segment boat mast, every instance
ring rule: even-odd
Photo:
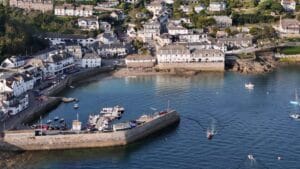
[[[295,100],[298,101],[298,96],[297,89],[295,89]]]
[[[41,133],[41,137],[42,135],[43,128],[42,123],[42,117],[40,115],[40,123],[41,131],[40,129]]]

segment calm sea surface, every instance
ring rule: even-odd
[[[62,104],[45,116],[44,121],[51,119],[57,116],[62,117],[70,124],[78,112],[80,120],[86,123],[89,114],[99,112],[101,107],[119,105],[125,106],[126,111],[121,121],[136,118],[145,113],[153,113],[153,108],[162,109],[167,107],[168,100],[170,100],[170,107],[176,109],[182,117],[179,125],[170,128],[137,143],[124,147],[100,149],[74,150],[39,152],[27,152],[28,161],[21,168],[52,169],[91,169],[132,168],[136,169],[143,168],[149,169],[153,168],[172,169],[228,169],[251,168],[288,169],[300,169],[300,122],[289,119],[289,113],[298,110],[288,103],[295,97],[295,89],[300,89],[300,68],[292,67],[289,68],[280,68],[275,72],[263,75],[243,75],[229,72],[223,73],[205,73],[190,77],[168,76],[153,76],[122,78],[107,77],[83,84],[78,85],[62,94],[69,97],[74,97],[80,99],[78,111],[73,109],[73,103]],[[217,134],[210,142],[206,137],[206,128],[215,128]],[[251,82],[255,84],[255,89],[251,91],[244,89],[244,83]],[[255,161],[251,161],[247,158],[247,154],[253,154]],[[276,160],[279,155],[283,160]]]

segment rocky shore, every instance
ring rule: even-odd
[[[161,69],[155,68],[144,70],[139,70],[141,69],[136,70],[132,70],[125,68],[120,68],[116,70],[115,70],[112,75],[116,77],[128,77],[139,76],[164,75],[171,75],[186,76],[190,76],[195,75],[204,71],[191,70],[182,68],[170,69]]]
[[[276,61],[271,53],[267,53],[269,54],[260,55],[250,59],[237,59],[234,64],[232,68],[228,70],[233,71],[239,72],[245,74],[257,74],[270,72],[274,70],[278,65],[278,62]]]

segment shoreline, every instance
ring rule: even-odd
[[[70,85],[83,82],[87,80],[90,80],[90,78],[94,78],[99,75],[103,75],[105,73],[111,72],[116,69],[113,67],[103,67],[99,68],[95,68],[82,71],[71,75],[55,86],[53,88],[49,89],[45,89],[45,91],[40,92],[43,93],[45,97],[45,102],[37,102],[31,92],[28,93],[31,95],[30,103],[28,108],[20,112],[16,115],[8,117],[8,119],[4,119],[6,120],[0,122],[0,131],[17,129],[28,128],[27,124],[32,122],[33,121],[34,121],[39,117],[49,113],[49,111],[50,111],[57,107],[62,101],[62,97],[56,95],[58,95]]]
[[[145,76],[166,75],[191,76],[196,75],[200,73],[211,72],[222,72],[218,71],[196,71],[184,69],[172,70],[159,70],[154,68],[146,70],[130,70],[126,68],[104,67],[94,69],[96,68],[86,70],[73,74],[68,77],[63,81],[56,86],[46,91],[42,91],[47,98],[47,102],[40,106],[32,105],[33,103],[26,109],[15,116],[11,116],[8,120],[4,122],[0,122],[0,131],[7,130],[17,129],[29,127],[23,125],[31,123],[37,119],[37,117],[42,116],[48,113],[59,105],[63,101],[60,99],[64,96],[58,96],[67,88],[73,84],[81,84],[93,82],[105,77],[118,77],[116,78],[129,77]],[[265,71],[259,72],[255,71],[251,72],[243,72],[236,70],[232,69],[221,71],[224,72],[236,72],[242,74],[247,74],[251,75],[256,74],[258,75],[268,73],[273,71],[280,67],[283,67],[296,65],[300,65],[300,63],[298,62],[289,63],[277,61],[276,66],[270,71]]]

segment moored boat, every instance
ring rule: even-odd
[[[250,81],[249,83],[246,83],[245,86],[246,89],[254,89],[254,83],[253,85]]]
[[[298,98],[298,94],[296,89],[295,92],[295,100],[290,101],[290,104],[298,106],[296,105],[300,105]]]
[[[76,102],[73,107],[74,109],[78,109],[79,107],[79,106]]]
[[[294,113],[289,116],[293,119],[300,120],[300,114],[296,113]]]
[[[67,103],[75,101],[75,98],[69,98],[63,97],[62,100],[64,103]]]
[[[213,138],[214,134],[212,131],[207,131],[207,139],[210,140]]]

